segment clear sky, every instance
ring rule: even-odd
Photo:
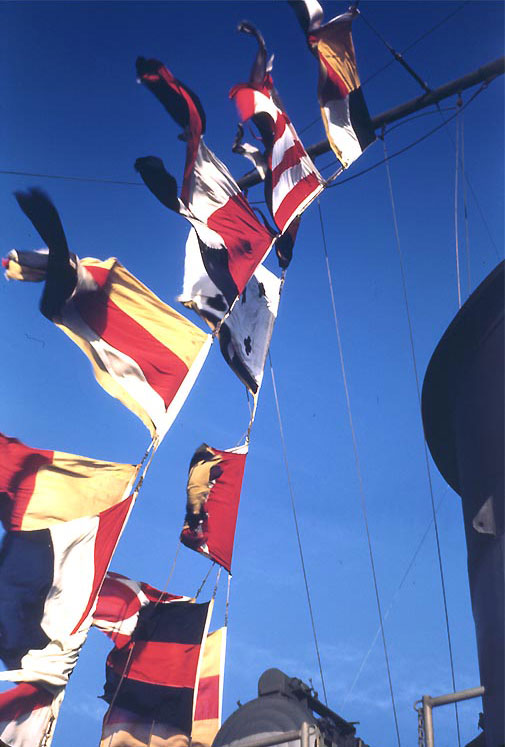
[[[180,182],[184,153],[178,129],[151,94],[135,82],[135,56],[158,57],[199,95],[208,115],[207,143],[238,177],[249,170],[247,162],[230,152],[238,119],[227,95],[232,85],[247,79],[255,48],[253,40],[234,31],[243,18],[259,26],[275,59],[274,79],[287,111],[307,146],[323,137],[316,97],[317,69],[290,8],[283,2],[4,2],[0,3],[0,217],[2,250],[40,248],[41,241],[12,198],[12,191],[38,185],[49,193],[60,212],[71,249],[80,256],[115,257],[170,305],[181,289],[187,223],[164,209],[142,185],[132,166],[139,155],[159,155]],[[421,428],[386,171],[383,166],[326,192],[321,199],[381,600],[387,616],[385,625],[402,745],[417,744],[417,720],[411,704],[424,693],[439,694],[452,690],[441,591]],[[378,620],[326,274],[318,212],[314,204],[303,219],[271,346],[290,468],[330,707],[347,719],[360,722],[359,735],[373,747],[396,744],[382,645],[377,641],[351,692],[351,686],[377,631]],[[272,665],[312,683],[322,695],[295,534],[270,376],[267,370],[248,457],[235,545],[224,703],[225,716],[255,695],[258,676]],[[0,336],[2,347],[2,430],[32,446],[122,462],[137,462],[150,439],[142,423],[98,386],[82,353],[37,311],[42,286],[0,283]],[[244,389],[213,348],[195,387],[157,454],[111,568],[162,588],[170,571],[184,514],[187,467],[193,451],[203,440],[216,448],[234,447],[247,427],[248,411]],[[454,211],[456,131],[454,121],[390,163],[419,373],[422,377],[437,341],[457,311]],[[432,89],[503,54],[503,4],[494,2],[426,2],[362,1],[361,13],[400,52],[455,10],[454,16],[406,53],[407,60]],[[468,225],[463,221],[463,183],[459,184],[459,238],[464,298],[503,257],[503,78],[498,79],[464,110],[464,157],[468,180]],[[458,689],[479,685],[460,501],[432,466]],[[105,705],[100,699],[108,641],[92,630],[68,689],[53,746],[87,747],[97,743]],[[396,62],[383,70],[392,57],[362,18],[356,21],[354,35],[361,77],[372,116],[422,93],[418,85]],[[173,593],[194,594],[210,564],[182,547],[170,588]],[[385,142],[390,155],[441,124],[440,113],[432,111],[386,133]],[[454,710],[442,709],[435,714],[437,747],[455,747]],[[480,702],[471,701],[459,707],[463,745],[476,735]],[[352,168],[347,177],[383,159],[383,144],[378,140]],[[214,624],[222,625],[225,584],[221,581]],[[345,2],[325,2],[326,19],[346,10]],[[15,175],[11,172],[86,178],[90,181]],[[427,529],[426,538],[400,591],[400,583]],[[454,97],[442,103],[443,117],[454,115]],[[325,176],[332,173],[328,154],[317,161]],[[261,202],[262,188],[254,187],[249,198]]]

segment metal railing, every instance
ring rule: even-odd
[[[422,698],[414,703],[414,708],[418,714],[418,741],[419,747],[434,747],[433,708],[466,700],[482,696],[486,690],[481,685],[480,687],[472,688],[442,695],[434,697],[427,695],[423,695]]]

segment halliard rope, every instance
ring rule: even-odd
[[[368,521],[365,496],[357,443],[353,420],[348,386],[341,339],[332,281],[321,207],[318,198],[318,207],[326,266],[337,340],[340,362],[345,394],[349,422],[351,433],[356,470],[359,486],[362,512],[367,540],[372,574],[378,612],[390,692],[397,739],[399,747],[401,742],[390,667],[388,651],[385,634],[377,579],[371,538]]]
[[[410,348],[416,387],[419,409],[421,413],[421,395],[420,384],[414,345],[413,330],[408,297],[405,272],[399,234],[398,224],[388,157],[385,141],[383,140],[384,153],[387,177],[392,210],[393,224],[400,267],[402,289],[408,325]],[[423,433],[424,454],[435,533],[437,553],[442,591],[449,656],[453,690],[456,691],[452,646],[444,575],[437,518],[429,460],[427,443]],[[455,714],[458,744],[461,745],[459,720],[457,704],[455,703]]]
[[[281,415],[274,372],[270,351],[268,354],[271,377],[279,427],[283,456],[284,463],[286,471],[291,504],[300,558],[307,599],[318,664],[324,696],[325,704],[328,705],[326,688],[323,673],[319,648],[312,605],[301,540],[294,498],[294,493],[287,456],[287,452]]]

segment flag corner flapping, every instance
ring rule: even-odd
[[[187,487],[186,517],[180,539],[184,545],[202,554],[223,567],[230,573],[232,560],[235,532],[242,484],[248,447],[247,443],[229,450],[217,450],[204,443],[195,451],[190,463]]]

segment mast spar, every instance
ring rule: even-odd
[[[399,120],[413,113],[439,102],[452,95],[457,94],[480,83],[488,83],[505,72],[505,57],[501,57],[485,65],[462,77],[447,83],[432,91],[428,92],[384,112],[372,118],[372,125],[375,131],[379,130],[385,125]],[[325,139],[306,148],[308,155],[313,159],[330,151],[329,141]],[[237,181],[241,189],[248,188],[263,181],[255,168]]]

